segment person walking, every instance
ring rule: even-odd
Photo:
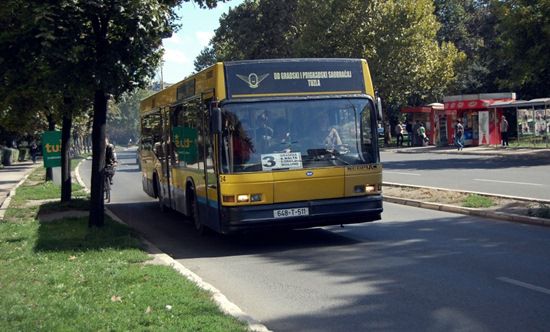
[[[36,162],[36,158],[38,151],[38,146],[35,140],[33,140],[30,145],[30,152],[33,163],[34,165]]]
[[[463,140],[464,134],[464,128],[460,121],[460,119],[457,119],[456,122],[454,130],[455,130],[455,138],[454,136],[455,146],[456,146],[458,151],[462,150],[464,146]]]
[[[403,134],[404,130],[403,125],[401,121],[399,121],[395,128],[396,136],[396,141],[397,139],[396,146],[398,146],[396,147],[403,146],[404,136]]]
[[[502,146],[504,147],[508,146],[508,136],[509,126],[508,121],[507,121],[505,116],[503,115],[502,114],[500,126],[500,130],[502,142]]]

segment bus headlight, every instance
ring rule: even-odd
[[[376,185],[372,185],[366,184],[368,185],[358,185],[354,186],[354,193],[372,193],[377,191],[377,187]]]
[[[365,192],[370,193],[375,192],[376,190],[376,186],[374,185],[366,185],[365,188]]]
[[[240,194],[238,195],[237,196],[237,202],[247,202],[251,199],[250,198],[248,194]]]

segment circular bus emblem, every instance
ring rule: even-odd
[[[311,171],[309,171],[307,172],[306,173],[307,176],[312,176],[313,174],[313,172]]]

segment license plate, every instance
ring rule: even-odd
[[[286,209],[274,210],[274,218],[284,218],[300,216],[305,216],[309,215],[309,209],[307,208],[293,208],[289,209]]]

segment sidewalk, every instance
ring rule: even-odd
[[[10,166],[4,166],[4,168],[0,170],[0,220],[2,220],[6,209],[9,204],[10,199],[7,198],[12,194],[12,192],[19,184],[34,168],[42,166],[41,161],[34,164],[30,161],[26,161],[22,162],[19,162],[14,165]]]
[[[454,147],[423,146],[421,147],[387,147],[379,149],[384,152],[405,153],[427,153],[450,154],[481,155],[507,156],[524,155],[534,155],[542,157],[550,157],[550,149],[540,149],[520,148],[485,146],[465,147],[463,150],[459,151]]]

